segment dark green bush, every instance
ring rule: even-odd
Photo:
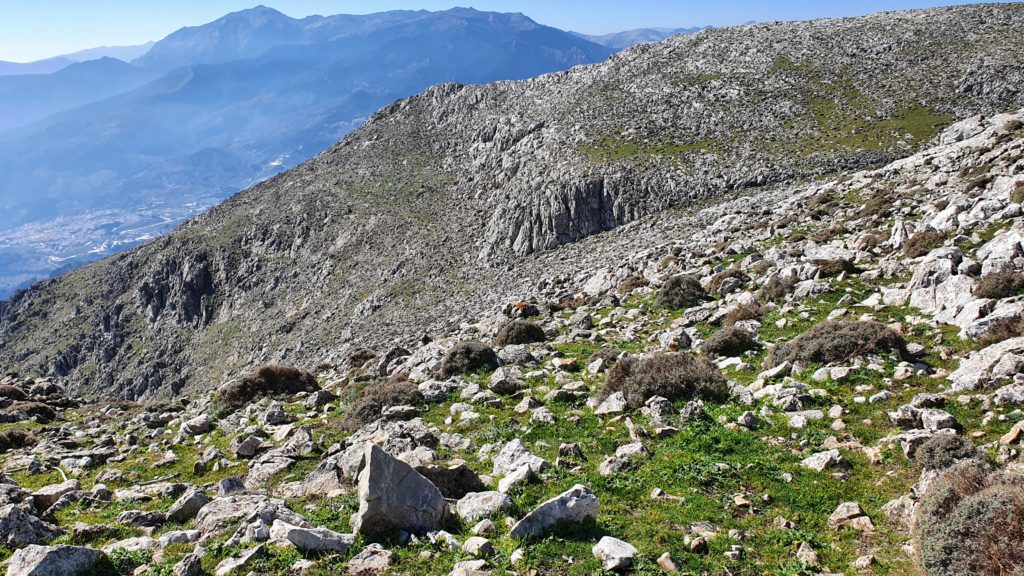
[[[1014,271],[996,271],[988,274],[980,278],[974,290],[974,295],[980,298],[1000,299],[1018,295],[1024,292],[1024,274]]]
[[[758,349],[759,345],[754,335],[747,330],[733,326],[728,326],[714,333],[705,343],[704,348],[707,353],[723,356],[738,356],[750,350]]]
[[[682,309],[698,305],[708,299],[708,294],[696,279],[681,274],[667,279],[657,293],[656,304],[661,307],[675,310]]]
[[[505,346],[511,344],[525,344],[543,342],[547,339],[543,329],[539,325],[523,320],[513,320],[502,327],[497,336],[495,342],[496,346]]]
[[[629,405],[635,408],[641,406],[652,396],[661,396],[673,401],[681,399],[701,399],[716,400],[724,398],[727,393],[726,381],[717,366],[712,362],[684,352],[659,354],[643,358],[629,357],[619,361],[608,373],[601,395],[602,399],[621,391]]]
[[[918,465],[924,469],[931,470],[945,470],[960,461],[979,457],[979,452],[972,442],[963,436],[951,434],[937,434],[924,442],[915,453],[915,459]]]
[[[976,461],[966,461],[949,468],[940,478],[934,481],[922,500],[916,534],[919,561],[926,576],[1002,576],[1024,574],[1024,495],[1024,478],[1006,473],[988,473],[984,465]]]
[[[498,358],[493,349],[480,342],[474,341],[463,341],[452,347],[443,358],[438,372],[442,378],[448,378],[457,375],[472,372],[486,368],[498,368]]]
[[[904,339],[884,324],[872,321],[850,322],[828,321],[815,326],[790,342],[780,344],[769,354],[769,364],[778,365],[785,361],[826,364],[845,361],[863,354],[888,350],[896,351],[901,354],[905,351],[906,343]]]
[[[415,385],[407,381],[383,381],[366,387],[348,410],[342,423],[343,429],[354,430],[379,419],[384,408],[394,406],[418,405],[424,403],[424,397]]]
[[[252,401],[265,396],[286,395],[292,395],[302,392],[314,392],[320,389],[315,377],[311,374],[291,367],[279,365],[267,365],[247,377],[227,383],[218,390],[213,403],[223,409],[232,410],[240,408]]]

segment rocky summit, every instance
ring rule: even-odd
[[[452,574],[816,574],[1003,575],[1024,573],[1024,182],[1023,7],[1009,3],[879,15],[862,18],[710,30],[628,50],[607,62],[533,80],[482,86],[441,86],[382,110],[362,129],[320,157],[240,195],[161,240],[22,292],[3,306],[0,360],[10,370],[0,383],[0,536],[9,574]]]

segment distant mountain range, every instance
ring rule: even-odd
[[[48,75],[0,77],[0,197],[0,299],[32,281],[151,239],[246,187],[304,161],[340,140],[380,107],[441,82],[479,83],[525,78],[607,59],[614,50],[561,30],[540,25],[521,14],[499,14],[459,8],[441,12],[397,11],[368,15],[292,18],[264,6],[231,14],[206,25],[181,29],[155,44],[129,64],[111,57],[75,64]]]
[[[79,51],[72,53],[27,63],[23,63],[0,61],[0,76],[15,75],[44,74],[51,74],[79,62],[84,62],[104,58],[113,58],[128,62],[144,55],[156,42],[148,42],[143,44],[128,46],[104,46]]]
[[[622,50],[639,44],[659,42],[676,35],[683,34],[691,34],[701,31],[705,27],[692,27],[690,28],[641,28],[620,32],[602,35],[588,35],[575,32],[571,32],[576,36],[615,50]]]

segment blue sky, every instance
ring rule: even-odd
[[[263,4],[295,17],[317,14],[360,14],[393,9],[446,9],[455,5],[470,6],[483,10],[524,13],[541,23],[586,33],[598,34],[640,27],[685,27],[703,25],[721,26],[751,21],[790,20],[855,15],[881,11],[969,3],[949,0],[785,0],[781,1],[747,0],[507,0],[262,0]],[[262,2],[254,0],[0,0],[0,60],[25,62],[96,46],[136,44],[159,39],[179,28],[210,22],[229,12],[251,7]]]

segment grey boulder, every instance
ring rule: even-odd
[[[88,573],[105,555],[102,551],[86,547],[68,546],[46,546],[30,545],[16,551],[10,559],[8,565],[7,576],[74,576]]]
[[[414,532],[425,532],[439,528],[447,515],[448,506],[440,490],[406,463],[391,456],[374,444],[367,444],[358,478],[359,509],[351,518],[350,525],[355,532],[370,535],[384,535],[402,530]]]

